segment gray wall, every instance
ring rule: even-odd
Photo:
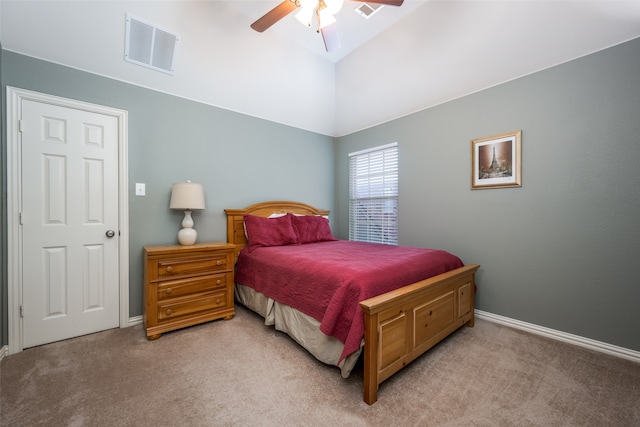
[[[640,351],[640,280],[636,271],[640,250],[640,38],[624,44],[430,109],[338,139],[336,146],[336,226],[339,237],[348,237],[347,153],[395,141],[399,142],[400,180],[400,245],[445,248],[461,256],[464,262],[482,264],[478,274],[477,308],[485,311]],[[522,188],[470,190],[470,139],[522,129]]]
[[[634,268],[640,253],[640,77],[640,39],[336,140],[311,133],[185,100],[9,52],[2,52],[0,74],[3,90],[8,85],[129,110],[130,292],[131,316],[141,314],[142,245],[174,242],[182,214],[168,210],[171,183],[186,179],[202,182],[206,188],[208,210],[194,216],[201,240],[225,239],[224,207],[240,207],[265,199],[294,199],[333,210],[332,219],[337,237],[348,237],[347,153],[398,140],[400,153],[400,244],[444,248],[459,255],[466,263],[479,263],[477,307],[486,311],[640,351],[640,309],[640,284]],[[470,190],[470,139],[523,129],[523,187],[514,189]],[[135,182],[147,183],[147,197],[135,197],[133,190]],[[7,136],[2,132],[3,172]],[[6,303],[0,307],[1,321],[6,322]],[[6,275],[3,270],[2,296],[6,296]],[[2,207],[6,199],[4,181]],[[6,323],[2,328],[6,344]]]
[[[239,208],[265,200],[296,200],[333,210],[334,194],[333,144],[332,138],[164,94],[3,50],[2,57],[2,87],[11,86],[117,108],[128,111],[130,266],[130,316],[142,315],[142,247],[146,245],[176,243],[183,212],[168,210],[171,184],[189,179],[204,184],[207,210],[194,213],[195,226],[200,241],[226,241],[226,225],[225,208]],[[135,197],[135,182],[146,183],[147,196]],[[2,157],[6,156],[6,135],[3,131]],[[5,303],[1,308],[3,323],[8,313]],[[7,290],[6,275],[3,284],[3,293]]]

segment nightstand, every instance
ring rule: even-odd
[[[162,333],[217,319],[230,320],[235,315],[234,302],[234,269],[235,245],[218,242],[209,242],[186,246],[178,245],[145,246],[144,251],[145,274],[144,281],[144,322],[148,340],[160,338]]]

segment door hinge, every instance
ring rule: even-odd
[[[24,128],[24,122],[23,120],[19,120],[18,122],[18,126],[19,132],[23,132]]]
[[[19,225],[23,225],[23,216],[22,212],[19,212]]]
[[[24,306],[22,305],[20,305],[19,309],[19,313],[21,318],[24,318]]]

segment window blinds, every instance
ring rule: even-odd
[[[349,236],[350,240],[398,245],[398,151],[397,142],[382,146],[349,154]]]

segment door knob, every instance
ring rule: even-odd
[[[111,238],[115,236],[115,231],[113,230],[109,230],[105,233],[108,238]]]

